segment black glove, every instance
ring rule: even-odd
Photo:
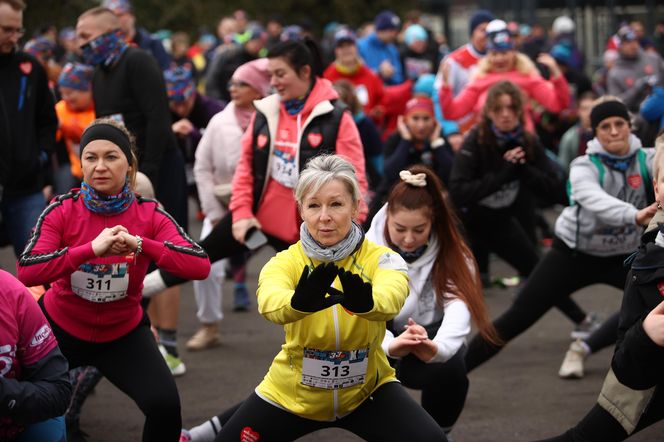
[[[372,291],[372,285],[364,281],[360,276],[349,271],[345,271],[340,268],[338,273],[343,289],[344,296],[341,305],[352,313],[365,313],[371,311],[374,306]]]
[[[338,272],[337,266],[332,263],[318,265],[310,274],[309,267],[305,266],[297,286],[291,300],[291,307],[302,312],[313,313],[327,308],[342,301],[344,296],[337,291],[331,292],[331,285],[336,277]],[[331,296],[326,296],[328,292]]]

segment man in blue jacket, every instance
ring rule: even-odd
[[[357,42],[359,52],[366,64],[370,69],[378,74],[386,85],[394,85],[401,84],[404,80],[403,67],[399,52],[395,44],[394,44],[398,35],[401,23],[399,17],[391,11],[386,10],[379,13],[376,17],[374,23],[375,31]]]

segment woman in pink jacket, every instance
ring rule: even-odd
[[[271,49],[267,57],[271,83],[276,93],[254,103],[256,111],[241,141],[242,150],[232,183],[232,194],[229,207],[230,213],[223,217],[201,244],[208,253],[212,262],[247,250],[247,241],[256,229],[263,232],[269,245],[281,251],[299,240],[299,227],[301,223],[293,193],[299,174],[309,159],[321,154],[338,154],[350,161],[355,168],[363,196],[367,191],[364,156],[360,137],[352,116],[338,99],[337,94],[328,80],[319,77],[322,71],[315,44],[309,40],[302,42],[289,41],[280,43]],[[186,281],[160,269],[146,276],[144,294],[150,295]],[[367,206],[361,201],[360,223],[366,218]]]
[[[157,203],[134,194],[133,187],[138,166],[133,138],[123,126],[111,119],[97,119],[85,130],[80,142],[83,177],[81,188],[55,198],[38,219],[33,235],[18,262],[18,278],[28,286],[51,284],[39,302],[71,368],[86,365],[95,366],[116,386],[131,397],[146,416],[143,441],[178,441],[181,426],[180,405],[176,384],[151,332],[149,322],[140,304],[143,278],[151,262],[180,276],[192,279],[204,279],[210,271],[210,263],[205,253]]]
[[[504,21],[494,19],[487,27],[487,54],[479,63],[476,71],[467,86],[454,98],[449,82],[450,62],[444,62],[441,67],[443,83],[439,92],[440,104],[444,118],[454,120],[459,119],[473,112],[478,119],[481,115],[488,91],[492,86],[500,81],[509,81],[517,85],[529,100],[534,101],[549,112],[557,113],[566,108],[569,102],[569,86],[553,58],[547,54],[541,54],[537,61],[549,68],[551,80],[545,80],[529,58],[515,49],[514,41]],[[528,105],[526,116],[526,130],[534,132],[532,117],[532,106]]]

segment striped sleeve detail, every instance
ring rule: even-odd
[[[69,248],[67,247],[49,253],[39,254],[32,254],[32,251],[37,243],[41,233],[41,228],[46,216],[58,207],[62,205],[64,200],[78,197],[78,192],[69,192],[69,193],[58,196],[49,204],[39,217],[34,230],[29,241],[19,259],[19,265],[26,266],[43,263],[50,260],[60,257],[65,254],[66,254]]]
[[[204,249],[189,236],[168,212],[162,209],[161,206],[157,205],[156,211],[162,214],[170,220],[176,228],[178,233],[184,240],[190,244],[190,246],[186,246],[176,245],[169,241],[164,241],[164,245],[172,250],[202,258],[206,258],[207,254]]]

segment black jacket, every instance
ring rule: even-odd
[[[632,267],[628,275],[621,309],[617,341],[612,363],[612,367],[616,376],[621,383],[635,390],[644,390],[660,384],[664,379],[664,348],[654,343],[645,332],[643,328],[643,321],[650,311],[664,300],[664,248],[655,244],[654,239],[659,230],[655,229],[644,234],[642,243],[632,263]]]
[[[121,117],[125,125],[136,137],[140,172],[147,174],[156,189],[164,152],[173,151],[176,147],[176,140],[171,128],[170,112],[163,74],[154,58],[142,49],[129,47],[116,64],[109,68],[99,67],[95,70],[92,87],[97,117]],[[169,171],[163,171],[166,176]]]
[[[22,52],[13,52],[9,54],[0,56],[0,183],[4,188],[4,194],[8,196],[21,196],[40,191],[45,184],[46,167],[49,156],[54,149],[57,124],[53,97],[50,91],[46,74],[40,63],[34,57]]]
[[[516,142],[512,142],[508,145],[481,145],[479,138],[479,126],[475,126],[467,135],[460,150],[457,154],[451,171],[448,185],[450,194],[455,204],[458,208],[475,206],[484,198],[501,190],[507,184],[516,181],[520,183],[520,190],[528,189],[535,195],[549,198],[556,194],[556,200],[564,199],[564,183],[558,176],[550,161],[547,157],[543,146],[536,138],[532,141],[529,158],[525,164],[514,164],[503,159],[504,152],[520,145],[525,148],[527,140],[523,138]]]

